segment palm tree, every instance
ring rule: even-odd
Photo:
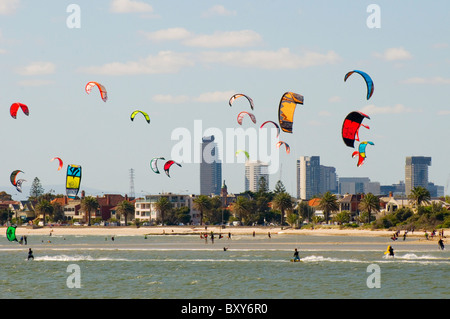
[[[132,203],[127,200],[124,200],[117,205],[117,209],[116,211],[119,215],[123,215],[125,219],[125,227],[127,224],[127,220],[128,216],[133,215],[135,211],[135,207]]]
[[[161,197],[156,201],[155,205],[156,211],[159,212],[159,213],[161,217],[161,222],[164,226],[164,220],[165,214],[171,210],[172,208],[172,204],[167,197]]]
[[[324,211],[325,220],[328,225],[330,214],[330,213],[339,210],[339,206],[338,201],[336,196],[328,191],[324,194],[323,195],[319,203],[318,207]]]
[[[96,198],[92,196],[86,196],[88,197],[84,197],[81,201],[81,206],[83,211],[88,214],[88,224],[90,227],[91,223],[91,216],[92,212],[97,210],[99,208],[99,204]]]
[[[248,198],[244,196],[239,196],[236,200],[236,201],[233,205],[233,212],[240,220],[246,224],[250,223],[252,220],[251,216],[252,214],[253,209],[252,211],[253,201]]]
[[[417,210],[418,210],[422,203],[424,203],[429,204],[431,200],[430,192],[426,189],[424,187],[418,186],[412,189],[410,195],[409,193],[408,197],[411,203],[413,203]]]
[[[194,206],[195,209],[199,211],[200,211],[200,225],[204,224],[203,223],[203,218],[204,212],[210,209],[211,209],[211,201],[209,197],[205,195],[200,195],[193,200]]]
[[[50,215],[53,211],[53,207],[48,200],[41,200],[36,206],[35,208],[38,213],[39,214],[43,214],[43,224],[45,227],[46,213]]]
[[[285,212],[288,210],[292,210],[293,207],[291,197],[288,193],[284,192],[281,192],[275,195],[272,203],[274,208],[280,210],[281,212],[281,225],[283,225],[283,217],[285,216]]]
[[[371,193],[367,193],[361,200],[359,205],[359,209],[368,213],[368,223],[370,223],[371,219],[371,213],[372,211],[377,212],[379,212],[380,208],[380,202],[379,198]]]

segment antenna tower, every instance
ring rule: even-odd
[[[129,196],[130,198],[134,198],[135,197],[134,180],[134,170],[132,167],[129,171],[130,183]]]

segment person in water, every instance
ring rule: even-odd
[[[295,261],[300,261],[298,249],[297,251],[297,248],[295,248],[294,255],[293,254],[294,260]]]
[[[395,257],[394,256],[394,250],[392,246],[389,246],[388,248],[389,256]]]
[[[438,244],[441,250],[444,250],[445,247],[443,241],[441,237],[438,242]]]
[[[31,248],[29,248],[28,255],[28,259],[27,257],[28,260],[33,259],[34,261],[34,258],[33,253]]]

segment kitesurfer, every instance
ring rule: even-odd
[[[294,263],[296,261],[300,261],[298,249],[297,251],[297,248],[295,248],[294,255],[293,254],[294,259]]]
[[[29,248],[28,255],[27,261],[28,260],[33,259],[34,260],[33,252],[31,248]]]
[[[387,251],[389,253],[389,257],[390,256],[394,257],[394,250],[392,246],[388,246]]]
[[[443,241],[441,237],[438,242],[438,244],[441,250],[444,250],[445,247]]]

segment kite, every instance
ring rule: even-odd
[[[157,163],[158,159],[165,160],[165,158],[163,157],[157,157],[153,158],[150,162],[151,169],[155,172],[153,173],[160,174],[160,172],[157,166]]]
[[[80,187],[81,181],[81,174],[82,170],[81,166],[71,164],[67,166],[66,187],[66,193],[69,198],[74,199],[75,199],[78,193]]]
[[[279,137],[280,131],[280,127],[275,122],[271,121],[267,121],[263,123],[260,127],[260,129],[264,127],[267,123],[272,123],[277,129],[277,137]]]
[[[279,141],[278,143],[277,141],[277,148],[280,148],[281,145],[284,144],[286,149],[286,153],[289,154],[290,154],[290,147],[287,143],[283,141]]]
[[[236,99],[240,97],[244,97],[249,101],[251,109],[253,110],[254,108],[254,104],[252,99],[246,95],[244,94],[235,94],[230,98],[229,102],[229,106],[231,107],[233,103]]]
[[[7,228],[6,235],[7,239],[11,242],[14,241],[18,242],[15,232],[16,232],[16,227],[14,226],[10,226]]]
[[[367,89],[367,100],[368,100],[372,97],[374,90],[374,84],[370,76],[366,73],[362,71],[356,70],[355,70],[347,73],[344,78],[344,83],[353,73],[357,73],[361,75],[364,79],[366,83]]]
[[[303,105],[304,98],[302,95],[291,92],[285,92],[282,97],[279,104],[279,122],[280,126],[283,131],[288,133],[292,133],[293,120],[296,107],[297,103]]]
[[[171,160],[167,161],[164,165],[164,169],[167,176],[170,177],[169,172],[169,170],[173,164],[175,164],[179,166],[179,167],[183,167],[178,163],[173,161],[174,160]]]
[[[131,121],[134,121],[135,116],[139,113],[141,113],[145,118],[148,123],[150,123],[150,118],[148,114],[140,110],[135,110],[137,111],[132,112],[130,117]]]
[[[29,114],[29,109],[26,104],[15,102],[17,103],[13,103],[10,108],[10,115],[15,119],[17,118],[17,114],[20,107],[21,108],[24,114],[28,116]]]
[[[359,146],[358,151],[353,152],[352,156],[353,158],[359,155],[359,159],[357,165],[357,167],[359,167],[364,163],[366,156],[366,148],[368,144],[370,145],[374,145],[374,143],[370,141],[363,141],[365,142],[361,142]]]
[[[246,151],[242,150],[238,150],[238,152],[237,150],[235,154],[236,158],[242,151],[244,153],[248,160],[249,158],[249,153]]]
[[[342,130],[342,137],[346,146],[354,148],[354,142],[359,140],[359,133],[358,133],[360,126],[370,129],[367,125],[361,124],[364,118],[370,119],[370,117],[363,113],[354,111],[348,114],[345,119],[343,123]]]
[[[59,166],[57,170],[60,171],[62,169],[63,165],[63,160],[62,162],[61,158],[57,157],[55,157],[50,160],[52,161],[56,160],[55,159],[59,161]]]
[[[10,180],[12,185],[15,186],[17,191],[22,192],[21,185],[22,187],[22,184],[25,180],[22,179],[16,180],[17,175],[20,173],[24,173],[24,172],[20,170],[16,170],[12,172],[10,176]]]
[[[17,179],[16,186],[16,190],[21,193],[22,191],[22,183],[27,180],[22,179],[19,179],[18,181]]]
[[[237,120],[240,125],[242,125],[243,118],[246,114],[251,118],[252,122],[256,124],[256,117],[251,113],[244,111],[240,113],[239,113],[237,117]]]
[[[102,100],[105,102],[107,101],[107,92],[105,88],[102,84],[95,82],[88,82],[86,85],[85,89],[88,95],[91,91],[94,86],[97,86],[100,92]]]

